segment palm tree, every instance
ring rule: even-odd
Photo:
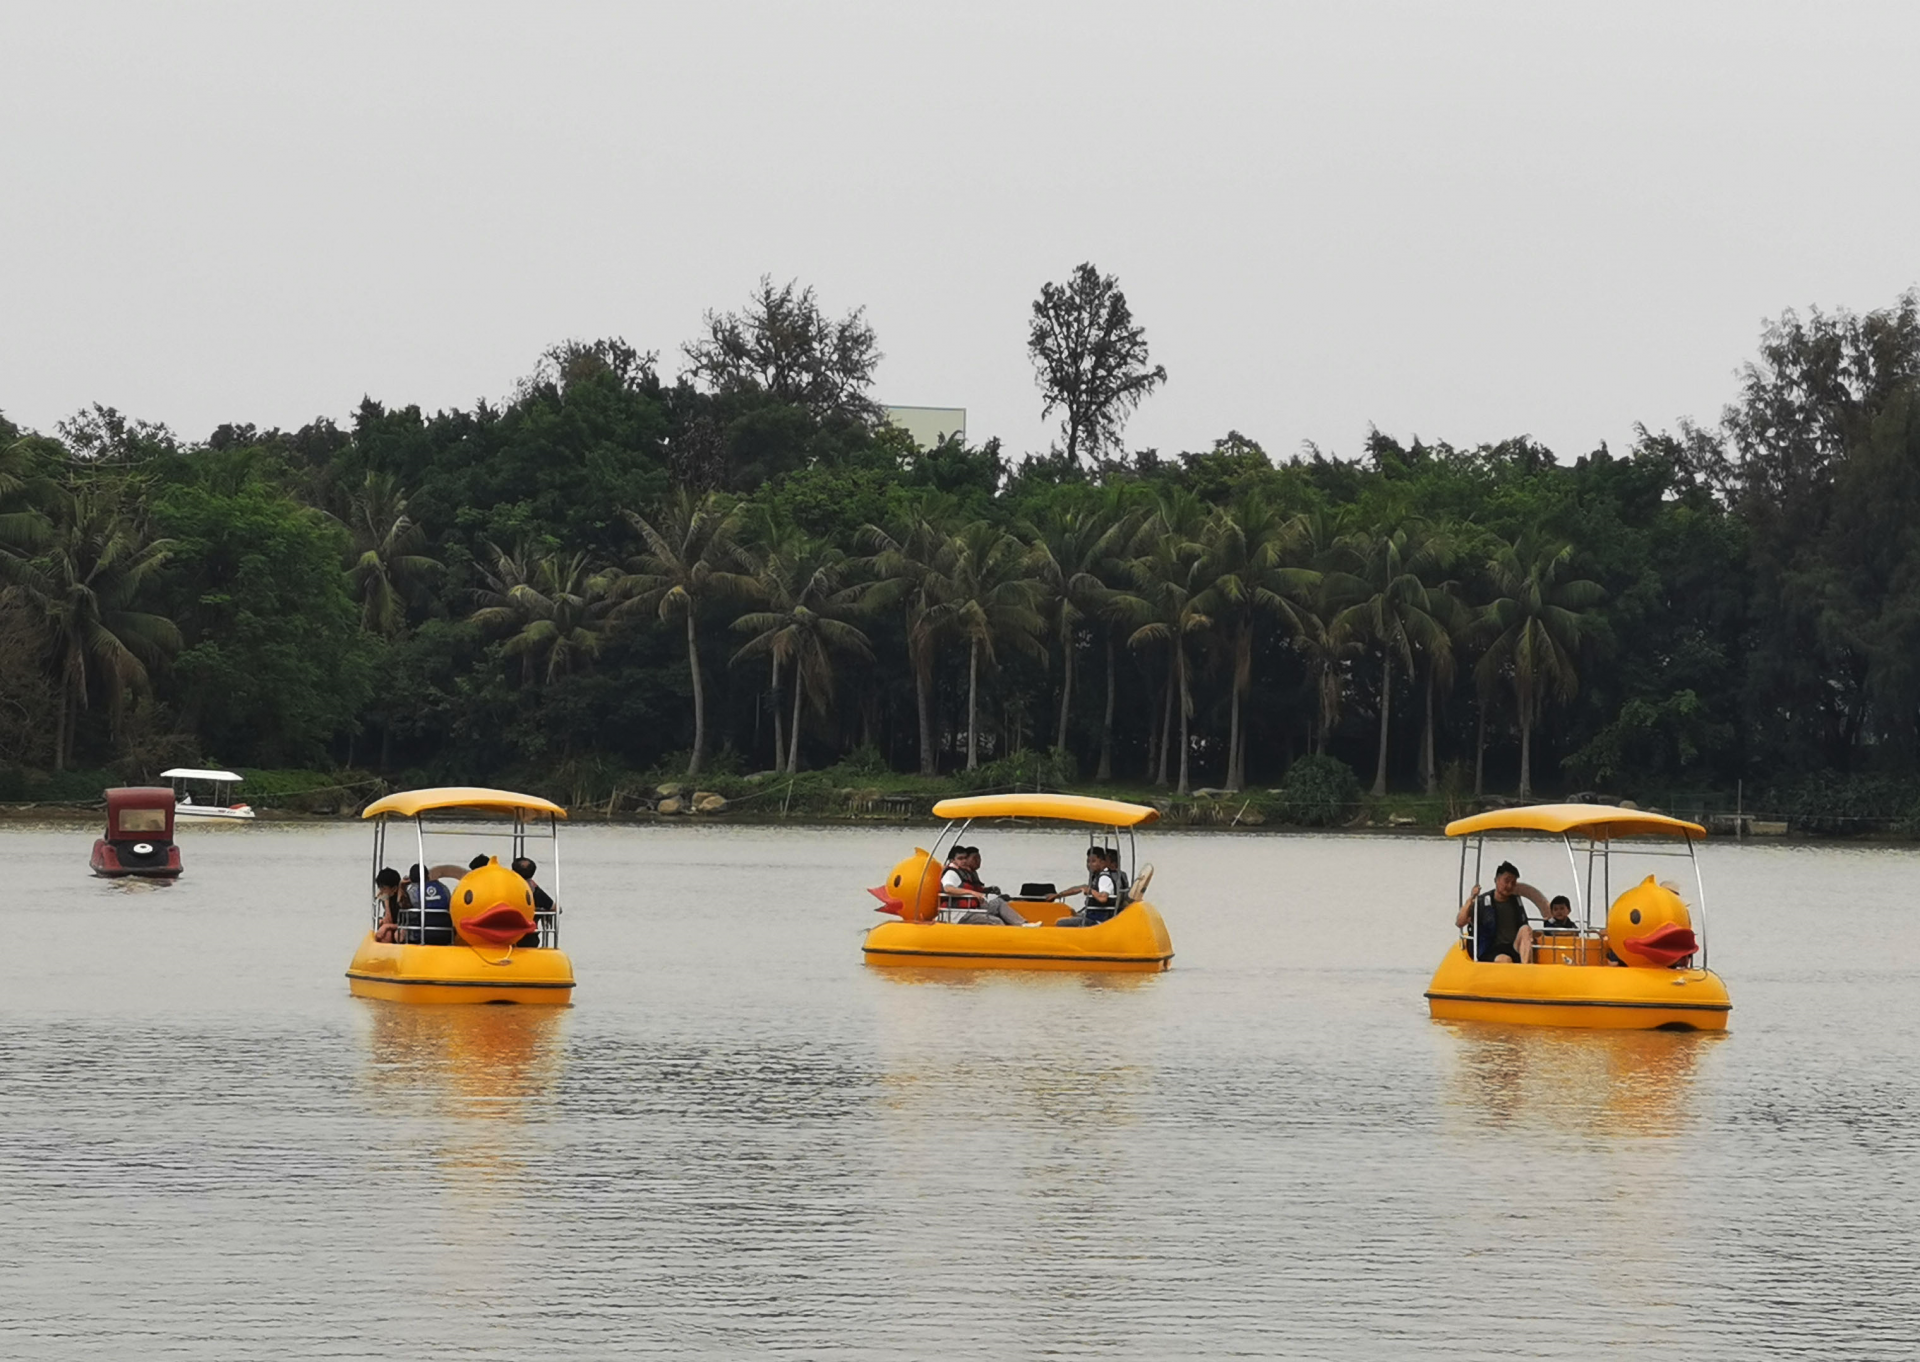
[[[514,555],[490,544],[495,560],[493,571],[483,574],[487,585],[477,593],[481,605],[470,618],[480,627],[506,632],[505,656],[521,658],[523,684],[548,683],[589,666],[598,654],[615,607],[615,578],[594,568],[585,553],[549,553],[529,561],[524,550]]]
[[[1458,582],[1449,579],[1428,582],[1430,612],[1439,626],[1439,630],[1423,642],[1420,651],[1425,661],[1424,722],[1421,751],[1421,774],[1424,793],[1431,796],[1438,792],[1435,703],[1437,694],[1444,694],[1452,688],[1460,650],[1466,643],[1474,618],[1461,596]]]
[[[967,770],[977,769],[977,708],[979,672],[982,660],[990,667],[997,665],[999,645],[1009,645],[1044,659],[1045,649],[1038,639],[1046,624],[1035,607],[1040,582],[1032,552],[1018,537],[983,520],[966,526],[953,538],[951,588],[942,610],[950,629],[968,643],[968,686]]]
[[[169,619],[137,608],[146,587],[167,559],[171,541],[150,538],[138,513],[124,505],[118,488],[90,481],[48,490],[49,513],[39,553],[9,564],[10,592],[33,607],[43,622],[60,683],[54,748],[56,770],[64,770],[70,759],[79,712],[88,708],[95,687],[104,689],[110,715],[116,725],[128,691],[146,689],[150,666],[181,645],[179,630]]]
[[[932,686],[938,647],[953,623],[952,603],[958,541],[948,528],[956,518],[952,500],[939,493],[927,493],[905,506],[889,526],[869,524],[861,531],[861,538],[873,551],[867,563],[877,578],[863,598],[870,609],[898,607],[903,610],[910,671],[914,679],[919,733],[920,775],[931,776],[937,772],[937,756],[932,727]]]
[[[1572,546],[1525,532],[1497,552],[1487,566],[1495,598],[1484,608],[1481,630],[1490,641],[1475,671],[1489,692],[1500,678],[1512,688],[1521,734],[1520,798],[1531,796],[1531,733],[1550,698],[1571,699],[1579,690],[1575,657],[1592,630],[1586,614],[1605,597],[1603,587],[1587,579],[1562,577],[1571,562]]]
[[[408,497],[390,474],[369,471],[362,487],[351,499],[348,522],[355,555],[348,575],[354,592],[362,604],[363,628],[390,639],[405,629],[407,604],[416,598],[441,565],[420,551],[425,545],[425,536],[407,512]]]
[[[1233,668],[1226,789],[1240,791],[1245,783],[1245,728],[1242,718],[1245,701],[1251,687],[1252,659],[1256,625],[1261,616],[1274,618],[1294,636],[1307,628],[1301,611],[1307,594],[1318,584],[1320,574],[1289,560],[1303,545],[1302,522],[1275,509],[1256,491],[1239,497],[1231,506],[1218,509],[1208,522],[1204,536],[1209,581],[1203,608],[1226,627],[1232,639]]]
[[[1437,547],[1417,523],[1378,533],[1359,533],[1348,537],[1347,544],[1354,561],[1353,592],[1359,599],[1340,616],[1348,626],[1381,648],[1383,667],[1380,695],[1380,722],[1375,781],[1371,792],[1377,797],[1386,794],[1392,687],[1396,658],[1411,672],[1415,647],[1434,647],[1436,637],[1444,633],[1422,574]]]
[[[859,606],[863,588],[846,584],[850,566],[841,551],[789,527],[755,562],[756,593],[767,608],[741,615],[732,627],[754,636],[734,654],[735,661],[765,653],[773,659],[775,693],[777,698],[781,664],[791,664],[794,683],[791,747],[782,751],[779,706],[775,708],[776,772],[797,773],[803,696],[818,714],[826,714],[835,690],[834,655],[841,654],[872,660],[869,638],[847,619]]]
[[[1046,611],[1051,631],[1060,649],[1063,667],[1059,710],[1054,749],[1066,748],[1080,629],[1089,618],[1101,618],[1111,611],[1113,592],[1109,579],[1116,554],[1135,527],[1115,497],[1087,497],[1077,504],[1052,507],[1037,520],[1021,525],[1021,532],[1033,546],[1038,577],[1046,593]],[[1110,733],[1113,672],[1109,631],[1109,712],[1106,723]],[[1111,742],[1103,741],[1103,756]]]
[[[1138,536],[1131,568],[1140,595],[1151,616],[1134,631],[1128,642],[1134,647],[1161,646],[1168,654],[1168,676],[1161,727],[1156,784],[1168,783],[1168,750],[1174,707],[1177,702],[1180,731],[1178,794],[1190,791],[1190,719],[1193,711],[1187,641],[1212,631],[1215,621],[1207,611],[1210,564],[1203,541],[1206,519],[1205,504],[1181,488],[1157,497],[1155,509]]]
[[[694,704],[694,739],[687,775],[698,776],[703,763],[706,740],[705,694],[698,647],[698,616],[711,600],[751,593],[754,585],[735,539],[740,514],[714,492],[697,493],[682,486],[652,522],[631,511],[622,512],[642,538],[646,549],[632,560],[633,573],[619,584],[618,590],[628,598],[619,608],[619,613],[654,612],[661,621],[684,620]]]

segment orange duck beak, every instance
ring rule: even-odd
[[[904,917],[904,902],[891,894],[886,887],[877,887],[866,890],[880,901],[881,906],[874,911]]]
[[[1646,936],[1625,939],[1623,945],[1663,966],[1669,967],[1695,954],[1698,949],[1697,937],[1690,928],[1670,924]]]
[[[514,944],[534,929],[534,923],[528,919],[521,908],[506,904],[500,904],[477,916],[459,920],[458,927],[463,935],[498,945]]]

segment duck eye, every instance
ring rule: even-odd
[[[902,883],[903,877],[897,874],[892,881],[892,886],[896,888],[900,887]]]
[[[1630,910],[1630,922],[1636,925],[1641,922],[1641,912],[1637,909]]]

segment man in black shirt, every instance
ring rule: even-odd
[[[1456,916],[1456,927],[1466,927],[1471,919],[1474,923],[1473,940],[1475,959],[1481,962],[1531,963],[1533,936],[1523,900],[1531,900],[1545,917],[1547,903],[1540,891],[1519,881],[1517,868],[1511,862],[1502,862],[1496,870],[1494,891],[1484,894],[1477,883]]]
[[[510,867],[529,884],[532,892],[536,922],[550,921],[555,901],[533,880],[538,866],[529,858],[523,856],[514,859]],[[518,945],[522,947],[537,947],[540,943],[540,930],[537,924],[536,929],[522,938]]]

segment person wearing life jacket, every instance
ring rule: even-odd
[[[1080,927],[1096,925],[1114,917],[1123,905],[1127,877],[1118,867],[1119,855],[1115,849],[1090,846],[1086,854],[1087,882],[1082,885],[1057,892],[1053,897],[1057,900],[1065,899],[1075,894],[1084,894],[1083,907],[1079,913],[1061,919],[1054,925],[1064,927]]]
[[[404,888],[405,910],[402,918],[403,940],[412,944],[453,945],[454,934],[451,912],[451,893],[443,876],[457,881],[466,871],[458,865],[433,866],[429,868],[423,882],[421,865],[416,864],[410,867]]]
[[[964,925],[1034,926],[1012,908],[997,886],[983,884],[978,872],[981,861],[977,847],[954,847],[942,876],[941,889],[942,906],[949,909],[969,909],[958,919]]]
[[[1533,935],[1523,900],[1530,900],[1545,918],[1548,914],[1546,897],[1539,890],[1519,880],[1519,872],[1511,862],[1502,862],[1496,869],[1493,892],[1484,893],[1477,883],[1456,916],[1456,928],[1474,924],[1470,944],[1476,961],[1531,964]]]

